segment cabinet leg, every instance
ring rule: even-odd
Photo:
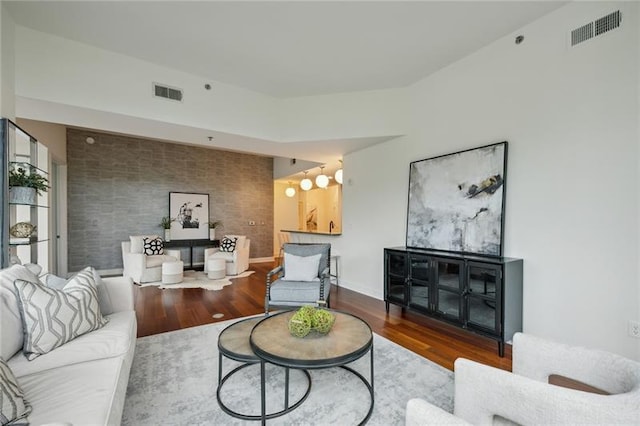
[[[389,313],[389,302],[385,302],[385,305],[386,313]]]
[[[500,357],[504,357],[504,341],[498,341],[498,349],[499,355]]]

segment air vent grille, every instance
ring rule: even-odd
[[[571,31],[571,47],[605,33],[620,26],[622,19],[620,11],[619,10],[582,26]]]
[[[615,12],[610,14],[595,21],[595,36],[597,36],[611,30],[619,27],[621,22],[621,15],[619,10]]]
[[[576,29],[571,32],[571,45],[574,46],[593,37],[593,23],[590,23]]]
[[[153,88],[154,96],[176,101],[182,101],[183,97],[183,93],[182,89],[175,88],[157,83],[153,83]]]

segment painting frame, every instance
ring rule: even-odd
[[[169,192],[169,216],[174,220],[171,225],[171,240],[209,239],[209,229],[208,225],[209,217],[209,193],[202,193]]]
[[[499,257],[503,256],[506,191],[506,182],[508,141],[496,143],[411,162],[409,169],[409,181],[406,236],[406,246],[410,248],[418,248],[438,251]]]

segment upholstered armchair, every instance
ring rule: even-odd
[[[406,426],[434,424],[489,424],[504,423],[504,419],[523,425],[532,424],[640,424],[640,363],[607,352],[560,344],[517,332],[513,340],[513,373],[460,358],[455,363],[455,395],[453,415],[420,399],[412,399],[407,403]],[[561,381],[570,382],[571,388],[548,384]],[[608,394],[598,394],[593,391],[603,391]]]
[[[208,261],[214,259],[221,259],[225,260],[226,271],[226,275],[237,275],[247,270],[249,266],[250,244],[250,240],[241,235],[226,235],[221,239],[220,247],[205,249],[204,260],[205,258],[205,271],[208,271]],[[226,239],[235,243],[227,243]]]
[[[265,305],[265,313],[268,313],[271,306],[299,306],[308,304],[329,306],[330,298],[330,274],[329,267],[331,244],[302,244],[284,243],[283,248],[284,260],[282,265],[276,267],[267,274]]]
[[[123,263],[123,276],[131,278],[135,283],[143,283],[160,281],[162,277],[162,263],[166,261],[173,261],[180,260],[180,250],[168,250],[160,249],[158,240],[160,237],[156,235],[141,235],[139,236],[130,236],[130,241],[125,241],[121,243]],[[145,238],[147,242],[145,249]],[[155,243],[151,244],[152,240]]]

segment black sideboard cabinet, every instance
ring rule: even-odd
[[[514,333],[522,330],[523,259],[459,254],[402,247],[384,248],[384,296],[387,313],[391,303],[429,316],[498,341],[499,356],[504,356],[504,343],[512,339]]]

